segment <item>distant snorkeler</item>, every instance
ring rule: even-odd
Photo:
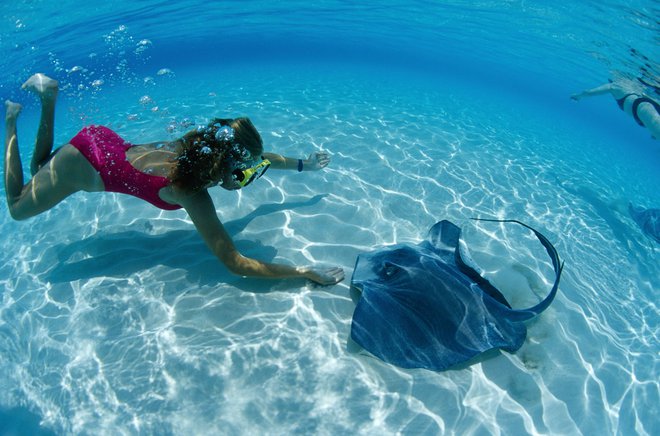
[[[627,79],[619,79],[591,89],[585,90],[580,93],[572,95],[570,98],[577,101],[584,97],[587,97],[606,94],[610,93],[616,101],[619,107],[626,113],[632,116],[639,125],[647,128],[655,139],[660,140],[660,105],[657,98],[652,98],[649,94],[644,91],[645,87],[640,84],[645,82],[640,80],[640,83]]]
[[[84,128],[65,145],[52,152],[54,128],[55,105],[58,91],[58,82],[42,74],[35,74],[24,83],[22,88],[35,93],[41,100],[41,115],[31,167],[32,178],[25,185],[18,145],[16,124],[22,105],[6,100],[5,186],[9,211],[14,220],[23,220],[49,210],[70,195],[79,191],[94,192],[119,192],[135,196],[165,210],[185,209],[206,244],[230,271],[238,275],[268,278],[289,278],[302,277],[323,285],[332,285],[344,279],[344,272],[340,267],[324,268],[299,267],[267,263],[241,255],[218,217],[208,189],[217,185],[228,190],[241,189],[261,177],[268,168],[303,171],[319,170],[329,165],[328,153],[314,151],[307,160],[289,158],[273,153],[264,153],[262,139],[249,118],[215,119],[205,126],[191,131],[174,141],[132,145],[108,128],[101,126],[89,126]]]

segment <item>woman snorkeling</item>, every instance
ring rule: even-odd
[[[248,118],[226,119],[215,119],[205,127],[196,129],[173,141],[135,145],[128,143],[113,131],[103,126],[89,126],[84,128],[65,145],[52,152],[55,106],[58,90],[58,82],[42,74],[35,74],[23,84],[23,89],[34,92],[41,100],[41,115],[31,167],[32,178],[25,184],[17,139],[16,122],[22,108],[19,104],[6,100],[5,183],[8,208],[13,219],[23,220],[49,210],[70,195],[79,191],[96,192],[120,192],[135,196],[165,210],[185,209],[208,247],[232,272],[239,275],[269,278],[284,278],[303,277],[323,285],[332,285],[344,279],[342,268],[324,268],[298,267],[267,263],[241,255],[219,219],[208,189],[217,185],[228,190],[240,189],[255,181],[269,168],[303,171],[320,170],[329,164],[329,156],[322,152],[315,152],[306,160],[288,158],[272,153],[264,153],[261,136]]]
[[[584,97],[597,96],[597,95],[610,94],[616,101],[620,109],[634,118],[639,125],[648,129],[654,138],[660,140],[660,104],[644,92],[644,88],[639,83],[626,79],[619,79],[588,90],[572,95],[571,99],[577,101]]]

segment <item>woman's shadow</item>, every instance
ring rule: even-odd
[[[257,279],[239,280],[212,254],[195,229],[188,230],[174,230],[154,235],[136,230],[108,234],[100,233],[76,242],[54,246],[46,250],[42,259],[43,265],[47,268],[55,264],[54,268],[44,271],[46,280],[53,284],[97,277],[126,277],[157,265],[162,265],[185,271],[187,281],[201,285],[211,285],[220,282],[231,282],[241,288],[255,292],[267,292],[275,287],[282,289],[282,281],[268,281]],[[286,210],[315,205],[328,194],[316,196],[306,201],[261,205],[244,217],[224,224],[228,233],[233,237],[243,231],[251,221],[258,217]],[[255,256],[269,263],[277,256],[277,249],[262,245],[259,241],[235,240],[235,244],[240,252]],[[300,281],[293,280],[290,287],[300,287]],[[146,221],[144,230],[148,231],[151,225]]]

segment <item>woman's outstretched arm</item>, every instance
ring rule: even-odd
[[[298,267],[279,264],[267,263],[241,255],[236,248],[231,238],[218,218],[212,199],[205,189],[195,194],[184,197],[180,203],[187,211],[198,231],[208,246],[230,271],[238,275],[268,278],[294,278],[299,277],[306,278],[322,285],[330,285],[335,284],[344,279],[343,269],[337,268],[318,269],[309,267]]]
[[[582,92],[572,95],[570,99],[576,100],[576,101],[584,97],[587,97],[611,93],[613,89],[613,83],[607,83],[600,86],[582,91]]]
[[[330,158],[327,152],[317,152],[310,153],[308,159],[300,159],[287,157],[274,153],[264,153],[263,157],[271,162],[271,167],[274,169],[290,170],[305,171],[316,171],[324,168],[330,163]]]

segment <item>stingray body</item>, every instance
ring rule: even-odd
[[[380,359],[403,368],[423,368],[441,371],[466,361],[490,349],[499,348],[509,352],[519,350],[526,336],[526,328],[523,322],[532,318],[547,308],[555,297],[562,269],[556,250],[544,236],[525,224],[510,220],[531,229],[545,247],[552,260],[555,271],[555,282],[547,297],[533,308],[514,311],[499,290],[480,275],[460,241],[460,228],[444,219],[432,227],[426,240],[417,245],[397,245],[358,256],[351,284],[362,292],[352,319],[351,336],[354,341]]]
[[[629,214],[644,232],[660,243],[660,209],[645,209],[640,207],[636,207],[629,203]]]

